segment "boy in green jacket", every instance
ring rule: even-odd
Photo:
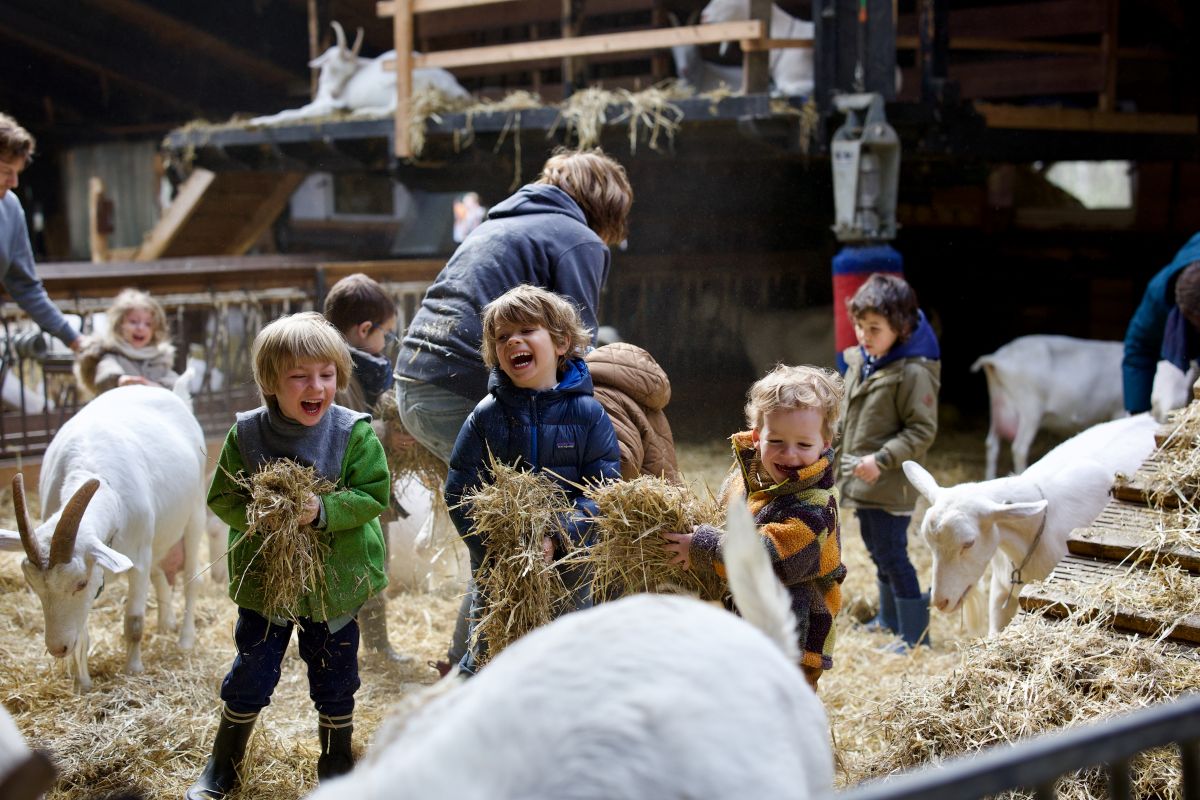
[[[186,792],[188,800],[225,797],[234,787],[246,744],[259,711],[269,703],[294,623],[298,625],[299,653],[308,665],[310,695],[318,712],[321,753],[316,770],[321,780],[348,772],[352,766],[351,742],[354,693],[360,685],[357,662],[359,631],[355,616],[364,602],[387,587],[384,540],[378,518],[388,501],[389,479],[384,449],[372,429],[369,416],[334,404],[335,392],[345,387],[351,372],[350,358],[341,333],[319,314],[307,312],[278,319],[264,328],[255,339],[252,355],[255,380],[264,399],[262,408],[240,413],[225,442],[208,497],[209,506],[229,527],[230,596],[240,608],[234,635],[237,654],[220,690],[223,706],[213,751],[202,775]],[[245,540],[249,491],[235,479],[282,457],[313,467],[319,475],[336,484],[335,490],[321,497],[310,495],[297,522],[327,534],[329,549],[324,565],[325,584],[302,598],[295,611],[296,621],[266,617],[262,569],[256,561],[258,542]]]

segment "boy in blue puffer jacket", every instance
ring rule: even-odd
[[[614,429],[604,409],[595,398],[588,368],[581,357],[592,340],[575,307],[562,296],[522,283],[483,307],[483,361],[491,368],[489,395],[476,406],[460,430],[451,457],[445,495],[452,519],[469,549],[473,576],[483,563],[487,544],[472,528],[469,507],[462,504],[463,496],[489,480],[489,453],[501,462],[536,472],[545,471],[564,489],[578,511],[567,532],[572,545],[587,545],[596,506],[582,494],[581,483],[620,478],[619,450]],[[566,584],[575,588],[575,609],[591,606],[589,578],[577,568],[563,571]],[[548,564],[565,554],[567,543],[546,537],[542,547]],[[467,675],[473,674],[479,653],[468,650],[458,666]],[[471,619],[479,619],[481,598],[476,588],[471,607]]]

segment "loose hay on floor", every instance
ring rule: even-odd
[[[314,469],[285,458],[266,464],[250,477],[240,476],[235,479],[250,492],[251,500],[247,507],[247,530],[233,547],[255,547],[252,568],[260,572],[264,597],[264,612],[267,616],[296,620],[300,601],[306,595],[318,596],[315,591],[325,583],[325,562],[330,550],[329,534],[298,522],[306,499],[311,495],[322,496],[334,490],[335,484],[317,475]],[[233,576],[235,584],[245,576]]]
[[[491,458],[490,463],[491,481],[464,495],[463,501],[476,532],[484,542],[487,552],[476,579],[484,607],[474,630],[472,645],[482,640],[487,643],[478,663],[484,664],[518,638],[553,619],[556,611],[566,600],[568,593],[558,570],[545,563],[542,544],[544,535],[566,542],[561,520],[575,511],[564,491],[544,474],[521,471]]]
[[[574,561],[590,565],[594,572],[593,584],[596,597],[611,597],[638,592],[680,591],[696,595],[705,600],[720,600],[726,592],[725,582],[711,570],[698,568],[686,570],[668,563],[671,555],[664,547],[663,532],[690,532],[695,525],[703,523],[721,526],[724,517],[711,495],[697,495],[689,489],[652,476],[642,476],[633,480],[608,483],[589,488],[586,493],[598,506],[593,545],[575,556]]]

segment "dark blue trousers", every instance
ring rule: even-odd
[[[911,515],[895,515],[879,509],[856,509],[857,515],[860,524],[861,534],[869,554],[876,567],[878,579],[882,582],[890,584],[896,597],[909,599],[921,596],[918,579],[914,568],[907,555],[907,529]]]
[[[259,613],[240,607],[235,632],[236,657],[222,684],[220,697],[235,713],[256,713],[269,704],[271,695],[280,678],[282,661],[294,626],[290,621],[284,625],[273,624]],[[359,629],[356,619],[331,634],[327,623],[301,618],[299,622],[298,643],[300,657],[307,663],[310,696],[318,712],[330,716],[342,716],[353,713],[355,692],[360,686],[358,667]]]

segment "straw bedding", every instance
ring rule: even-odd
[[[829,715],[838,761],[837,784],[845,786],[961,752],[1173,697],[1200,684],[1196,661],[1171,656],[1171,648],[1068,623],[1052,623],[1021,615],[996,640],[972,641],[961,632],[959,619],[935,613],[931,621],[933,645],[902,656],[882,649],[893,640],[855,624],[874,613],[874,573],[851,512],[843,515],[843,558],[850,571],[843,588],[847,612],[839,617],[834,669],[821,679],[820,694]],[[62,776],[48,800],[84,800],[134,788],[148,797],[179,797],[204,766],[219,708],[218,687],[233,658],[232,629],[237,612],[222,586],[203,578],[197,611],[197,646],[189,655],[178,652],[174,635],[160,634],[149,624],[142,649],[146,672],[140,676],[121,675],[124,581],[111,582],[96,602],[90,619],[93,692],[77,698],[61,664],[45,654],[41,607],[21,576],[19,553],[0,553],[0,698],[32,745],[51,751]],[[417,659],[406,666],[364,658],[355,714],[355,748],[360,754],[393,706],[434,682],[437,674],[423,662],[445,656],[458,599],[401,593],[387,604],[393,646]],[[316,715],[308,698],[305,668],[292,647],[284,660],[282,679],[251,740],[246,789],[231,799],[292,800],[314,787],[317,754]],[[926,464],[943,486],[982,476],[982,431],[960,436],[945,430]],[[697,496],[718,485],[730,462],[727,441],[679,446],[680,466]],[[910,553],[924,587],[929,583],[928,548],[910,535]],[[1104,791],[1093,781],[1073,781],[1060,789],[1066,797],[1105,797]],[[0,490],[0,527],[14,528],[10,494]],[[1151,772],[1168,777],[1174,765],[1154,763]],[[1138,788],[1137,796],[1157,793]]]

